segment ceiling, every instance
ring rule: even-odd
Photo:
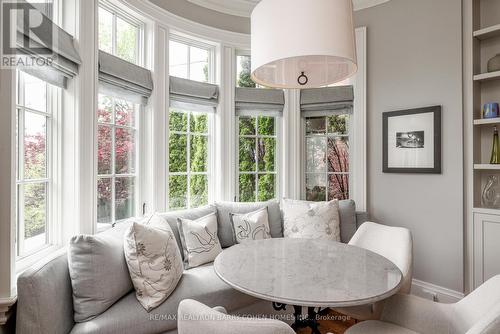
[[[197,5],[213,10],[226,14],[244,17],[249,17],[252,11],[255,6],[260,0],[186,0]],[[353,0],[354,10],[359,10],[378,5],[390,1],[388,0]]]

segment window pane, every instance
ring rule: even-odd
[[[131,174],[135,173],[135,135],[134,130],[127,129],[121,128],[115,128],[115,174]]]
[[[25,230],[24,237],[27,239],[43,234],[46,230],[46,224],[47,194],[46,183],[40,183],[38,184],[24,184],[24,212]],[[41,244],[46,243],[44,238]]]
[[[205,114],[192,113],[190,119],[190,131],[196,133],[202,133],[204,134],[208,133],[208,116],[209,115]]]
[[[110,97],[105,95],[99,94],[98,103],[98,112],[97,119],[98,117],[98,122],[103,123],[110,123],[112,122],[113,112],[113,99]]]
[[[208,179],[207,175],[192,175],[190,182],[191,182],[190,189],[190,202],[191,200],[190,207],[199,207],[208,204]]]
[[[273,174],[267,174],[263,175],[259,174],[258,179],[258,201],[267,201],[275,198],[276,197],[275,186],[275,175]]]
[[[137,53],[138,55],[138,31],[139,31],[137,27],[125,21],[120,18],[117,18],[116,36],[117,42],[117,51],[116,49],[117,56],[134,64],[138,64]]]
[[[98,138],[97,136],[98,143],[98,174],[102,175],[103,174],[112,174],[112,128],[108,126],[104,126],[98,125]]]
[[[254,174],[243,174],[239,175],[239,201],[242,202],[254,202],[256,199],[256,175]]]
[[[113,15],[108,11],[102,8],[99,8],[99,49],[109,53],[113,53],[112,42],[112,37]]]
[[[328,179],[328,187],[329,196],[328,200],[336,199],[341,200],[349,199],[349,178],[348,174],[329,174]]]
[[[122,126],[126,126],[133,127],[135,124],[135,108],[134,104],[120,99],[115,99],[115,124]]]
[[[192,172],[207,172],[208,148],[208,137],[204,136],[193,135],[191,137],[191,141],[190,156],[191,154],[190,168]]]
[[[112,182],[111,178],[104,178],[102,179],[98,179],[97,186],[97,223],[112,223]]]
[[[128,178],[117,177],[115,180],[115,219],[116,221],[129,218],[135,216],[135,179],[130,177]]]
[[[313,118],[306,118],[306,135],[319,134],[325,134],[326,130],[325,117],[315,117]]]
[[[169,116],[169,127],[170,131],[187,132],[187,128],[188,114],[184,112],[180,112],[170,111]]]
[[[187,172],[187,135],[177,134],[171,133],[169,137],[169,172]]]
[[[170,41],[169,46],[169,58],[170,70],[169,75],[187,79],[188,79],[188,46],[184,44],[173,41]]]
[[[341,137],[333,138],[329,137],[328,140],[328,153],[327,157],[328,163],[328,172],[349,172],[349,143],[347,137]]]
[[[238,56],[237,59],[237,86],[240,87],[255,88],[256,86],[255,82],[251,79],[251,57],[249,56]]]
[[[254,135],[256,134],[255,123],[255,118],[253,117],[239,117],[239,134],[242,135]]]
[[[24,105],[28,108],[43,112],[47,112],[47,83],[37,78],[23,72],[22,75],[24,79]]]
[[[275,170],[275,158],[276,140],[273,138],[261,138],[258,142],[258,163],[259,171],[266,171],[271,172]]]
[[[306,174],[306,200],[311,201],[326,201],[326,174]]]
[[[250,172],[256,170],[255,154],[256,144],[256,139],[252,138],[239,138],[239,167],[240,171]]]
[[[169,209],[178,209],[187,208],[187,176],[183,175],[171,175],[169,179]]]
[[[47,154],[46,150],[47,138],[46,126],[47,118],[41,115],[29,112],[25,112],[24,157],[25,179],[38,179],[47,177],[46,162],[47,164]]]
[[[326,137],[311,137],[306,139],[306,153],[307,157],[306,164],[306,172],[317,172],[326,171]]]
[[[202,49],[195,47],[190,47],[190,79],[195,81],[208,82],[209,80],[208,66],[209,50]]]
[[[275,118],[273,117],[258,117],[258,134],[261,135],[274,136],[275,134]]]
[[[348,133],[348,115],[335,115],[328,117],[328,132],[329,134],[342,135],[347,135]]]

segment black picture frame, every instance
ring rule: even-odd
[[[442,106],[432,106],[430,107],[420,108],[405,110],[386,112],[383,113],[383,173],[412,173],[435,174],[442,174],[441,153],[442,146],[441,139],[441,122]],[[426,113],[433,113],[434,145],[433,149],[434,153],[434,164],[433,168],[405,167],[388,167],[389,153],[389,146],[388,129],[389,119],[393,117],[423,114]]]

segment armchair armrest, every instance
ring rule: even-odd
[[[380,320],[392,323],[411,330],[422,333],[445,334],[450,334],[450,315],[452,311],[449,304],[436,303],[413,295],[397,294],[387,300]]]
[[[220,306],[215,306],[217,307],[213,307],[213,310],[227,315],[228,313],[226,309],[224,307]]]

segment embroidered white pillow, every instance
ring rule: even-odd
[[[230,213],[230,215],[237,243],[247,242],[252,240],[256,240],[267,239],[271,238],[268,215],[268,211],[267,206],[258,210],[249,213],[243,214],[238,214]]]
[[[284,238],[291,238],[322,239],[326,240],[340,241],[340,228],[339,205],[338,200],[334,200],[327,202],[313,202],[284,199],[283,204],[284,228]]]
[[[191,220],[178,218],[178,225],[184,256],[185,265],[186,269],[196,267],[206,263],[213,262],[217,256],[222,250],[217,233],[217,215],[213,213],[195,220]]]
[[[183,273],[183,265],[181,255],[173,233],[167,223],[165,228],[160,229],[137,223],[133,223],[127,230],[125,234],[124,251],[127,264],[129,271],[136,293],[136,297],[141,304],[148,312],[155,308],[164,302],[175,289]]]

